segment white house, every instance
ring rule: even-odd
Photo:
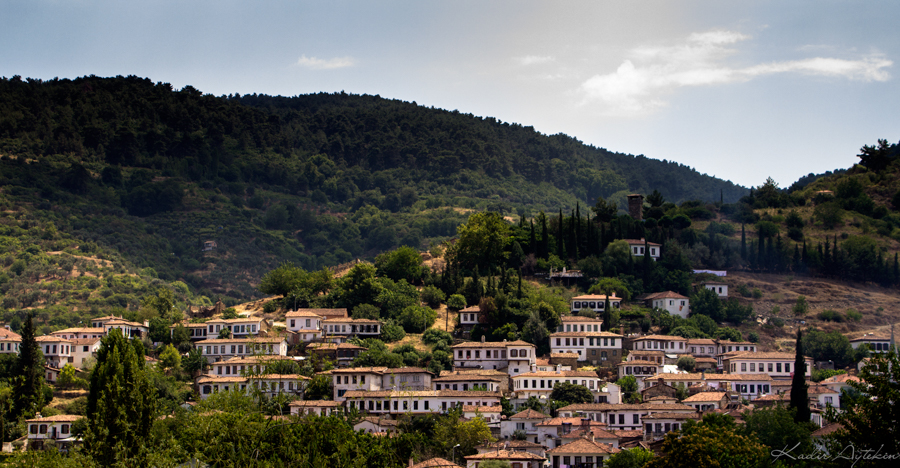
[[[202,353],[209,363],[213,363],[235,357],[242,357],[256,355],[286,355],[288,346],[284,338],[277,337],[273,338],[246,337],[244,338],[218,339],[210,339],[201,341],[194,343],[194,347]]]
[[[728,284],[721,282],[706,282],[702,284],[703,287],[716,293],[720,299],[728,299]]]
[[[762,373],[752,374],[723,374],[701,373],[683,373],[679,374],[669,373],[661,373],[646,378],[645,381],[657,381],[661,379],[667,384],[673,386],[683,383],[686,387],[699,386],[712,391],[732,391],[738,393],[741,398],[752,401],[763,396],[773,394],[775,381],[767,374]]]
[[[459,311],[459,322],[460,326],[470,328],[480,323],[482,313],[481,315],[480,307],[477,305],[473,306],[467,307]]]
[[[645,248],[649,253],[650,257],[655,261],[659,259],[661,252],[661,245],[656,243],[648,242],[643,239],[626,239],[626,241],[629,245],[632,255],[638,257],[643,257],[645,253]]]
[[[294,361],[293,357],[278,355],[248,355],[250,356],[235,357],[228,359],[218,361],[210,365],[210,374],[219,377],[245,376],[252,375],[259,375],[267,373],[267,365],[280,361]]]
[[[45,417],[41,417],[39,413],[37,418],[26,420],[27,430],[28,448],[36,450],[42,449],[44,444],[48,441],[52,441],[58,450],[65,453],[76,441],[72,434],[72,425],[78,420],[83,418],[83,416],[71,415],[60,415]]]
[[[769,352],[737,352],[735,353],[726,353],[723,359],[725,371],[730,374],[751,374],[764,373],[769,375],[776,380],[791,379],[796,369],[793,369],[795,358],[794,353]],[[811,371],[814,361],[809,357],[804,357],[805,369],[800,369],[807,378],[811,377]]]
[[[651,403],[636,404],[616,404],[600,403],[578,404],[570,405],[558,410],[558,414],[562,417],[570,417],[577,416],[587,418],[597,422],[606,424],[606,430],[643,430],[643,417],[655,413],[675,413],[696,414],[696,409],[690,406],[681,404]]]
[[[73,353],[73,344],[70,340],[50,335],[44,336],[36,337],[37,344],[42,349],[46,364],[57,369],[61,369],[65,364],[74,362]]]
[[[497,372],[499,371],[484,371],[485,373],[466,372],[462,373],[459,371],[442,371],[440,376],[432,379],[432,383],[435,390],[461,390],[466,391],[472,389],[483,389],[487,391],[508,391],[508,374]]]
[[[190,341],[198,341],[208,339],[207,327],[206,323],[192,323],[185,321],[183,322],[174,324],[170,326],[170,337],[174,337],[174,332],[179,325],[184,327],[187,330]],[[212,336],[213,338],[217,337],[217,334]]]
[[[500,406],[501,392],[437,390],[423,390],[421,391],[349,391],[344,394],[345,408],[364,411],[370,414],[388,414],[398,416],[402,414],[417,414],[440,413],[445,412],[456,406]]]
[[[580,438],[573,441],[547,451],[551,466],[555,468],[565,466],[600,466],[614,454],[619,452],[619,449],[607,444],[593,440],[593,438]]]
[[[101,345],[101,338],[77,338],[71,340],[71,354],[73,359],[72,363],[75,368],[82,369],[88,365],[94,357]]]
[[[683,404],[691,406],[702,412],[714,409],[722,409],[726,408],[730,401],[726,392],[707,391],[697,393],[681,401]]]
[[[343,411],[343,403],[341,402],[330,400],[296,400],[289,404],[291,415],[306,415],[327,416],[333,413]]]
[[[599,393],[602,382],[596,372],[590,371],[560,371],[551,372],[529,372],[512,376],[513,386],[512,390],[515,394],[514,400],[521,402],[527,401],[531,397],[544,398],[547,402],[555,386],[560,383],[566,383],[585,386],[592,393]]]
[[[73,339],[101,338],[106,336],[106,331],[104,328],[84,327],[78,327],[74,328],[69,328],[49,333],[51,335],[66,339],[75,340]]]
[[[5,353],[18,353],[21,342],[21,335],[11,331],[8,327],[0,328],[0,354]]]
[[[671,315],[675,315],[683,318],[687,318],[690,311],[689,302],[689,298],[672,291],[666,291],[648,295],[645,300],[650,307],[667,311]]]
[[[557,332],[550,335],[551,353],[576,353],[579,361],[588,362],[595,365],[605,365],[612,366],[621,361],[622,353],[622,335],[609,332],[590,331],[592,332]]]
[[[890,348],[891,340],[889,335],[884,335],[871,333],[867,333],[861,337],[850,340],[851,347],[855,350],[863,345],[867,345],[869,348],[871,353],[886,353]]]
[[[140,338],[149,334],[149,322],[139,323],[125,320],[121,317],[111,316],[107,316],[91,319],[91,327],[96,328],[103,328],[106,335],[112,329],[119,329],[125,338]]]
[[[599,318],[592,318],[584,316],[572,315],[567,315],[560,317],[561,323],[557,328],[556,332],[600,332],[603,321]]]
[[[207,337],[218,337],[221,331],[225,329],[229,330],[231,338],[244,338],[258,335],[269,328],[265,319],[261,317],[249,316],[246,317],[240,317],[232,319],[214,319],[206,321],[207,333]]]
[[[607,297],[606,295],[580,295],[572,298],[571,303],[571,310],[572,314],[576,314],[583,309],[589,309],[599,314],[605,310],[605,305]],[[612,308],[619,309],[621,302],[621,298],[617,297],[614,292],[609,298],[610,305]]]
[[[365,319],[354,319],[345,317],[343,318],[329,318],[324,320],[323,325],[323,332],[326,339],[330,341],[339,342],[345,342],[350,338],[356,336],[363,338],[376,338],[380,336],[381,332],[382,322],[377,320]]]
[[[483,337],[481,342],[466,342],[451,346],[454,367],[463,370],[470,368],[493,369],[507,369],[508,375],[515,375],[529,371],[536,362],[535,352],[536,348],[533,344],[518,340],[510,342],[485,342]]]
[[[204,399],[214,393],[221,391],[238,391],[245,392],[258,390],[267,397],[272,397],[278,394],[288,394],[302,397],[303,393],[310,378],[295,374],[264,374],[259,376],[243,377],[238,376],[228,377],[221,377],[209,375],[203,376],[197,379],[200,397]]]
[[[297,341],[308,342],[319,339],[322,335],[323,317],[307,309],[303,309],[296,311],[291,311],[286,313],[285,321],[287,330],[295,333],[297,337]]]
[[[683,354],[687,352],[687,339],[679,336],[655,335],[648,335],[632,340],[632,350],[661,350],[668,354]]]
[[[525,434],[526,438],[538,444],[538,433],[537,424],[550,419],[550,416],[532,409],[527,409],[509,417],[508,419],[501,422],[500,429],[500,437],[506,439],[513,438],[515,432],[520,431]]]

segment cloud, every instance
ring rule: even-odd
[[[733,46],[751,37],[732,31],[712,31],[691,34],[683,43],[669,46],[641,47],[632,50],[629,57],[612,73],[595,75],[583,82],[579,89],[583,96],[583,103],[596,102],[604,104],[605,113],[613,115],[637,115],[652,112],[666,105],[665,97],[681,87],[717,85],[748,81],[756,77],[784,73],[795,73],[839,78],[862,81],[886,81],[891,77],[887,70],[894,62],[879,55],[872,55],[853,60],[819,57],[790,61],[778,61],[737,68],[726,65],[727,58],[739,53]]]
[[[297,65],[315,70],[324,70],[350,67],[354,65],[354,61],[352,57],[337,57],[329,59],[322,59],[315,57],[308,57],[303,54],[297,62]]]
[[[555,59],[551,56],[543,56],[527,55],[529,56],[520,57],[513,59],[521,65],[525,66],[546,63],[553,61]]]

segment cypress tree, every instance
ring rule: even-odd
[[[86,450],[101,466],[111,466],[128,461],[136,465],[143,465],[140,460],[147,456],[145,445],[156,415],[155,391],[146,375],[143,347],[140,341],[125,339],[120,330],[113,329],[102,340],[101,346],[97,353],[97,363],[91,377],[86,413],[88,425],[84,441]]]
[[[894,283],[900,282],[900,263],[898,263],[898,255],[899,254],[895,253],[893,265],[893,279]]]
[[[538,257],[547,259],[549,256],[549,233],[547,225],[547,218],[545,213],[541,211],[539,216],[541,224],[542,232],[540,247],[540,251]]]
[[[571,258],[576,261],[578,260],[578,241],[579,243],[578,234],[578,227],[576,223],[576,216],[574,211],[573,211],[569,221],[568,246],[567,251]]]
[[[612,314],[611,313],[611,306],[609,298],[610,291],[605,291],[605,299],[603,317],[603,321],[600,328],[604,331],[608,331],[610,330]]]
[[[564,221],[562,211],[560,207],[558,220],[557,239],[557,255],[561,260],[565,260],[565,249],[564,244],[565,240],[564,229]]]
[[[809,407],[808,390],[805,377],[806,364],[803,357],[802,346],[802,331],[798,330],[796,344],[796,353],[792,381],[790,403],[790,407],[797,409],[794,417],[795,423],[810,422],[811,412]]]
[[[530,228],[529,251],[530,254],[537,254],[537,244],[534,223],[533,218],[530,223]]]
[[[741,225],[742,232],[741,230],[741,241],[740,254],[742,259],[746,261],[747,259],[747,252],[746,239],[745,226],[743,222]]]
[[[29,313],[22,328],[20,349],[15,365],[15,392],[13,396],[13,419],[32,416],[43,407],[43,357],[40,347],[36,341],[33,322],[33,314]]]

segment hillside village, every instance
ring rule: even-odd
[[[277,320],[253,310],[225,319],[224,306],[186,311],[184,320],[170,326],[170,336],[184,335],[203,362],[193,374],[193,396],[201,400],[226,391],[269,398],[284,397],[291,416],[302,417],[353,414],[353,429],[372,436],[391,437],[402,430],[402,419],[459,410],[463,419],[484,421],[490,436],[471,453],[453,453],[451,462],[437,457],[411,466],[463,466],[474,468],[494,459],[518,468],[596,466],[625,449],[639,448],[659,454],[666,435],[709,414],[727,414],[740,421],[747,412],[789,401],[796,360],[794,352],[779,352],[754,342],[625,331],[625,324],[613,329],[604,325],[604,312],[633,304],[685,319],[691,315],[691,298],[668,290],[635,296],[630,302],[614,294],[575,294],[549,337],[549,353],[541,355],[535,345],[520,339],[498,341],[470,340],[474,327],[487,322],[481,306],[460,307],[454,314],[450,369],[358,365],[367,340],[382,338],[384,320],[352,317],[346,308],[288,308]],[[107,316],[92,319],[89,327],[61,329],[35,339],[43,352],[46,383],[57,384],[66,366],[80,372],[93,365],[103,338],[115,330],[130,339],[147,340],[150,325]],[[817,369],[833,369],[835,364],[804,357],[801,372],[806,380],[811,421],[823,434],[834,430],[825,415],[827,408],[841,410],[842,393],[856,377],[856,368],[815,382],[810,380]],[[10,446],[36,451],[48,445],[65,452],[82,442],[73,430],[80,416],[62,414],[26,420],[27,434]],[[853,349],[867,348],[873,354],[886,353],[893,344],[893,336],[869,334],[850,340]],[[731,293],[727,272],[714,272],[720,279],[700,282],[694,287],[711,292],[717,300],[727,301]],[[628,241],[631,255],[639,260],[646,255],[657,262],[663,246],[638,239]],[[17,353],[22,338],[7,328],[0,343],[0,352]],[[281,372],[286,363],[314,363],[313,375]],[[315,377],[327,379],[328,392],[311,398],[307,391]],[[558,404],[559,394],[567,393],[583,400]],[[160,360],[148,358],[147,366],[161,366]],[[560,281],[552,275],[544,281]]]
[[[749,190],[677,163],[609,152],[564,135],[545,136],[528,127],[371,96],[321,94],[286,98],[257,95],[217,97],[135,77],[72,80],[0,79],[4,122],[0,134],[0,427],[4,444],[0,462],[16,466],[436,466],[482,468],[703,466],[726,458],[754,466],[781,463],[773,453],[788,445],[819,461],[852,446],[900,459],[893,399],[900,368],[894,345],[900,266],[900,144],[864,145],[851,169],[807,176],[785,189],[770,179]],[[879,457],[856,466],[881,466]]]

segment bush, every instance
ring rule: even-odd
[[[743,297],[751,297],[752,293],[749,287],[745,284],[742,284],[738,286],[738,290],[739,294]]]
[[[857,322],[861,320],[862,318],[862,314],[857,311],[853,309],[848,309],[846,312],[846,317],[848,320]]]
[[[842,322],[844,317],[840,314],[832,310],[827,310],[820,312],[817,316],[820,320],[838,322]]]
[[[749,341],[753,343],[758,343],[759,341],[759,337],[758,333],[757,333],[753,331],[749,332],[747,337],[748,341]]]
[[[752,297],[755,299],[759,299],[763,297],[763,294],[761,290],[757,288],[754,288],[752,291]]]
[[[437,308],[444,301],[446,297],[443,291],[434,286],[425,286],[420,295],[421,300],[425,303],[432,308]]]
[[[422,333],[434,323],[437,317],[436,312],[430,308],[418,306],[408,306],[399,314],[398,319],[399,323],[407,333]]]
[[[442,341],[452,345],[453,340],[451,335],[447,332],[439,329],[430,328],[423,333],[422,339],[423,343],[428,344],[435,344]]]
[[[275,301],[269,301],[264,304],[263,308],[263,312],[266,313],[274,313],[278,310],[278,306]]]
[[[385,342],[394,342],[399,341],[405,338],[406,333],[404,329],[400,326],[396,324],[392,319],[388,319],[382,327],[381,339]]]

